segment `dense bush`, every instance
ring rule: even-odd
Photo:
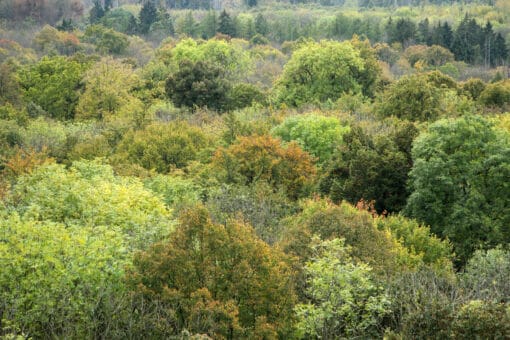
[[[297,328],[300,338],[321,338],[330,339],[344,337],[352,338],[357,337],[380,337],[382,329],[381,325],[384,317],[389,311],[390,302],[384,290],[372,276],[370,267],[363,263],[354,264],[350,258],[348,250],[340,239],[335,239],[314,245],[314,257],[304,267],[308,282],[307,293],[310,301],[306,304],[300,304],[295,307],[298,319]]]
[[[2,231],[2,241],[0,245],[0,290],[2,335],[45,339],[58,338],[83,338],[107,336],[114,336],[111,326],[123,305],[123,266],[130,261],[126,250],[127,245],[121,233],[112,226],[72,225],[48,221],[40,221],[24,218],[15,213],[7,215],[1,212],[0,227]]]
[[[223,223],[229,219],[234,217],[243,219],[252,225],[257,235],[263,240],[269,244],[274,244],[280,237],[282,230],[281,220],[299,209],[295,202],[290,201],[286,194],[282,191],[274,192],[273,188],[267,183],[259,182],[251,186],[235,185],[224,185],[217,189],[209,193],[207,204],[213,218],[217,221]]]
[[[103,54],[110,54],[119,55],[124,53],[129,45],[129,41],[127,36],[121,33],[109,28],[107,28],[101,25],[92,25],[87,27],[85,31],[83,41],[91,43],[95,45],[97,51]]]
[[[432,121],[446,115],[454,115],[458,111],[462,112],[463,107],[457,103],[462,99],[457,97],[456,85],[455,81],[437,71],[429,73],[410,75],[403,77],[389,86],[381,97],[377,109],[378,113],[384,117],[394,116],[403,119],[414,121]]]
[[[330,240],[334,238],[341,238],[345,240],[345,244],[351,248],[351,254],[354,260],[364,262],[374,269],[376,273],[390,274],[421,266],[425,254],[415,250],[413,243],[407,236],[403,240],[401,235],[397,234],[393,235],[390,227],[378,229],[375,218],[368,212],[357,208],[347,203],[338,205],[322,200],[305,202],[301,213],[288,218],[286,222],[286,228],[281,237],[281,245],[285,251],[297,257],[304,264],[313,257],[311,246],[315,234],[323,240]],[[435,250],[433,246],[426,250],[423,246],[421,251],[426,251],[428,256],[436,256],[431,254]],[[447,250],[439,256],[445,256],[447,261]]]
[[[357,76],[364,70],[364,63],[359,51],[355,49],[350,42],[343,42],[323,41],[319,43],[312,42],[303,44],[293,53],[291,58],[285,66],[282,74],[278,80],[275,89],[277,102],[293,106],[300,106],[307,103],[320,103],[329,100],[335,101],[345,92],[359,92],[363,89]]]
[[[84,120],[89,119],[110,120],[118,116],[129,117],[133,118],[143,110],[143,105],[139,99],[132,94],[132,89],[139,85],[139,79],[130,65],[121,62],[110,57],[107,57],[94,64],[86,73],[84,79],[85,91],[80,97],[76,110],[76,118]]]
[[[22,89],[23,97],[27,104],[31,102],[38,106],[50,117],[62,120],[72,119],[74,117],[76,108],[80,95],[81,82],[85,72],[89,66],[87,63],[83,63],[63,57],[43,57],[38,63],[22,68],[18,72],[19,82]]]
[[[225,2],[221,16],[211,1],[144,0],[140,6],[131,1],[87,0],[88,14],[79,0],[0,0],[0,339],[366,339],[510,339],[510,228],[510,121],[507,71],[508,0],[456,1],[447,11],[435,5],[446,1],[405,0],[394,0],[311,0],[310,4],[243,1]],[[387,6],[359,12],[350,7],[354,2],[362,7]]]
[[[476,300],[469,302],[461,307],[452,326],[452,338],[459,339],[504,339],[510,337],[510,322],[509,307],[506,303],[491,302]]]
[[[480,300],[496,302],[503,302],[508,303],[510,299],[510,251],[499,248],[483,251],[480,250],[475,252],[466,265],[464,272],[460,275],[461,285],[466,290],[466,294],[473,300]]]

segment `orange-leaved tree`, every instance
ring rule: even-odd
[[[266,135],[247,137],[239,137],[235,143],[227,148],[220,148],[215,154],[213,160],[213,167],[219,170],[219,174],[224,182],[248,185],[261,181],[267,182],[276,190],[283,190],[289,198],[295,199],[304,196],[311,190],[316,174],[316,169],[313,164],[313,158],[294,142],[283,145],[280,140]]]
[[[137,255],[134,260],[134,268],[127,274],[137,300],[136,311],[141,317],[143,328],[152,330],[151,336],[162,337],[178,334],[185,330],[197,334],[206,334],[214,338],[248,338],[271,334],[270,338],[290,336],[292,331],[293,309],[295,298],[291,277],[292,273],[283,253],[269,246],[258,238],[251,227],[233,219],[224,225],[212,223],[208,210],[201,206],[196,206],[181,213],[179,226],[168,240],[156,244],[145,252]]]

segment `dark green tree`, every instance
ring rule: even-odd
[[[166,80],[166,94],[178,108],[184,106],[193,109],[196,107],[206,107],[217,110],[223,110],[227,103],[227,94],[230,88],[230,84],[224,79],[224,70],[213,64],[201,61],[194,63],[188,60],[180,62],[178,71]]]
[[[498,33],[495,37],[494,42],[494,62],[496,66],[503,65],[504,65],[507,59],[509,54],[509,50],[506,44],[505,40],[501,34],[502,33]]]
[[[95,0],[94,2],[94,6],[92,8],[89,13],[89,20],[91,24],[95,24],[96,23],[105,15],[105,11],[101,4],[99,0]]]
[[[320,185],[321,191],[337,202],[345,200],[355,204],[362,199],[368,201],[375,200],[375,209],[379,212],[387,211],[394,212],[401,210],[405,205],[407,197],[406,183],[412,164],[410,152],[412,142],[417,133],[416,127],[411,123],[401,123],[395,127],[391,134],[372,136],[359,127],[353,127],[350,132],[344,135],[342,145],[331,162],[325,167],[326,173]]]
[[[127,23],[126,32],[124,33],[131,35],[136,34],[136,33],[138,30],[138,22],[136,18],[132,15],[129,18],[128,25]]]
[[[113,7],[113,0],[104,0],[104,11],[107,12]]]
[[[414,41],[416,34],[416,24],[409,19],[404,19],[402,18],[397,21],[395,25],[395,35],[393,41],[399,42],[405,47],[409,46]]]
[[[255,21],[255,31],[259,34],[263,36],[266,36],[269,32],[269,25],[265,17],[260,13],[256,16]]]
[[[475,116],[465,116],[461,118],[438,121],[430,126],[427,132],[420,135],[414,143],[412,153],[414,165],[410,173],[410,194],[405,212],[409,216],[413,217],[431,226],[432,231],[443,237],[448,237],[454,245],[459,264],[463,265],[477,248],[489,248],[510,242],[510,186],[507,181],[510,176],[510,146],[508,134],[498,131],[485,119]]]
[[[446,48],[451,49],[452,44],[453,40],[453,32],[451,28],[447,22],[442,23],[444,24],[438,23],[438,24],[434,29],[432,33],[432,44],[442,46]]]
[[[454,53],[457,60],[464,61],[470,64],[481,61],[481,49],[480,42],[483,41],[483,32],[481,27],[477,24],[475,19],[471,18],[471,20],[466,13],[466,15],[459,25],[455,33],[451,48],[452,52]]]
[[[432,38],[428,18],[423,19],[420,23],[419,21],[417,32],[417,42],[430,46],[432,43]]]
[[[482,47],[482,55],[484,60],[484,64],[486,67],[491,66],[495,66],[495,42],[496,36],[492,28],[492,24],[488,21],[483,29],[481,34],[482,38],[480,43]]]
[[[62,23],[56,27],[59,31],[65,31],[69,32],[73,31],[75,27],[74,26],[72,19],[67,19],[63,18],[62,21]]]
[[[139,14],[139,29],[140,33],[145,34],[149,32],[151,25],[157,21],[158,17],[158,12],[156,7],[152,0],[146,0]]]
[[[218,32],[229,36],[234,37],[236,36],[236,29],[235,24],[233,20],[229,14],[224,10],[223,10],[220,15],[219,17]]]

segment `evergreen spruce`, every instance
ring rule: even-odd
[[[224,10],[223,11],[219,17],[219,21],[218,32],[232,37],[236,36],[236,29],[235,24],[233,20],[228,13]]]
[[[140,12],[139,17],[139,29],[140,33],[144,34],[148,33],[152,24],[157,21],[158,14],[157,9],[152,0],[146,0]]]
[[[91,24],[95,24],[96,23],[105,15],[105,12],[99,0],[95,0],[94,2],[94,6],[92,8],[89,13],[89,20]]]
[[[256,17],[255,20],[255,29],[256,33],[261,34],[259,35],[266,36],[269,32],[269,26],[267,21],[263,15],[259,13]]]

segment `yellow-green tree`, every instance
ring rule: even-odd
[[[190,162],[197,159],[201,150],[205,149],[211,141],[203,131],[184,122],[172,122],[165,124],[152,124],[148,126],[143,130],[131,131],[127,133],[119,144],[118,151],[119,162],[123,163],[128,162],[137,164],[148,170],[155,170],[161,173],[167,173],[173,168],[183,168]]]
[[[21,68],[18,72],[19,82],[25,102],[37,105],[51,117],[62,120],[72,119],[75,115],[75,113],[80,96],[80,91],[82,87],[81,83],[85,72],[89,67],[89,63],[81,63],[73,59],[57,56],[59,57],[44,57],[38,63]]]
[[[275,98],[278,103],[284,103],[288,105],[297,106],[308,103],[320,103],[329,100],[335,101],[344,93],[351,92],[356,93],[361,92],[362,88],[358,75],[364,70],[365,66],[359,51],[349,42],[320,41],[322,42],[307,42],[300,45],[285,66],[282,74],[275,84]]]
[[[110,227],[77,226],[60,223],[20,218],[17,213],[7,214],[0,214],[0,230],[2,241],[0,245],[0,290],[2,335],[7,334],[35,338],[81,338],[107,336],[112,336],[111,320],[115,319],[122,307],[123,283],[123,267],[129,262],[122,234]]]
[[[363,263],[355,264],[350,257],[349,248],[345,246],[342,239],[333,239],[328,241],[319,242],[313,246],[313,258],[306,264],[304,269],[307,277],[307,294],[309,298],[308,302],[295,306],[299,321],[297,325],[298,333],[302,339],[317,338],[327,339],[365,337],[380,337],[384,315],[389,314],[390,301],[382,286],[374,278],[370,267]]]
[[[139,84],[139,78],[134,72],[131,66],[127,64],[109,57],[97,62],[84,76],[85,90],[79,100],[76,110],[76,119],[109,119],[115,116],[133,116],[143,111],[143,105],[141,101],[132,94],[133,88]]]
[[[14,186],[12,194],[8,199],[9,205],[20,214],[22,218],[85,227],[107,227],[122,234],[127,245],[132,249],[142,248],[166,234],[170,231],[172,224],[169,211],[161,200],[148,190],[144,188],[142,183],[136,179],[115,176],[111,167],[97,162],[82,161],[73,163],[72,167],[67,171],[63,165],[53,164],[43,165],[30,173],[19,178]]]

